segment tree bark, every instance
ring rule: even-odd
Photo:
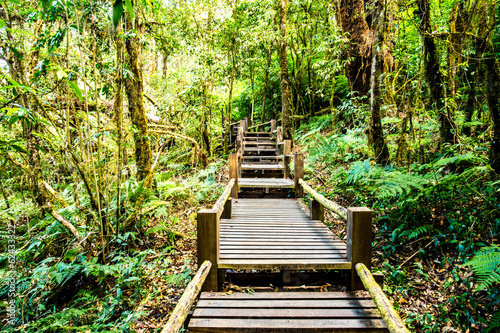
[[[132,123],[136,129],[134,133],[135,149],[135,156],[137,167],[137,179],[140,181],[144,180],[151,167],[152,161],[152,153],[150,141],[147,135],[147,121],[146,112],[143,101],[144,90],[143,83],[142,70],[140,66],[139,49],[139,40],[137,36],[132,37],[128,36],[125,43],[128,56],[127,60],[130,72],[133,74],[125,79],[125,85],[128,101],[130,114]],[[132,29],[132,24],[128,15],[124,15],[127,27]]]
[[[438,113],[438,119],[440,126],[440,146],[444,143],[453,143],[455,140],[455,134],[453,131],[453,123],[452,116],[449,111],[444,102],[445,91],[444,82],[444,77],[440,71],[439,58],[437,53],[437,49],[434,38],[431,34],[430,15],[430,0],[419,0],[418,15],[420,19],[420,26],[423,36],[425,73],[430,89],[431,98],[434,103]]]
[[[385,9],[381,5],[379,18],[377,23],[373,49],[372,53],[373,55],[371,67],[371,76],[370,80],[371,84],[370,104],[371,114],[371,122],[369,132],[369,137],[368,141],[373,147],[375,155],[375,159],[378,164],[387,164],[389,160],[389,151],[384,138],[380,112],[380,87],[379,79],[383,65],[383,61],[380,50],[383,48],[384,41],[385,19]]]
[[[287,46],[286,36],[287,20],[288,0],[278,0],[278,12],[279,20],[280,36],[278,48],[278,52],[280,61],[281,85],[282,97],[282,118],[283,136],[285,140],[292,140],[290,117],[291,112],[290,95],[290,87],[288,71]]]
[[[348,34],[349,40],[349,45],[347,55],[349,60],[346,65],[346,74],[350,85],[351,91],[356,92],[361,96],[367,96],[370,88],[371,48],[371,44],[372,34],[366,21],[365,17],[364,0],[340,0],[339,15],[342,31],[344,34]]]
[[[264,82],[263,95],[263,101],[261,119],[261,123],[264,123],[265,121],[266,99],[267,100],[268,80],[270,67],[271,65],[273,49],[273,41],[271,41],[269,47],[268,55],[267,60],[267,64],[265,72]]]

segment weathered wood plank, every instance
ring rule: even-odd
[[[324,318],[355,319],[380,319],[380,313],[375,309],[336,309],[333,311],[330,309],[310,309],[306,308],[296,309],[248,309],[218,308],[214,309],[208,308],[197,308],[192,316],[195,318],[224,318],[228,317],[247,318],[317,318],[323,320]]]
[[[350,299],[315,299],[311,298],[307,299],[231,299],[201,299],[198,301],[197,308],[220,308],[224,307],[229,308],[264,308],[268,309],[287,308],[291,308],[330,309],[355,308],[376,308],[375,303],[370,299],[358,299],[354,298]]]
[[[257,260],[251,260],[221,259],[218,267],[222,269],[246,269],[267,270],[278,269],[301,270],[308,270],[317,269],[321,270],[330,269],[351,269],[351,262],[339,259],[331,260],[333,259],[318,259],[310,260],[305,264],[302,259],[300,263],[295,260],[265,260],[261,259]]]
[[[306,260],[313,259],[341,259],[346,258],[345,253],[337,253],[333,252],[324,254],[313,253],[297,254],[293,253],[293,254],[274,252],[276,253],[258,254],[242,253],[236,254],[220,253],[220,259],[230,260],[231,259],[243,260],[272,259],[276,259],[277,256],[279,256],[279,260],[285,260],[302,259]]]
[[[200,295],[200,299],[254,299],[252,300],[261,299],[267,300],[270,299],[286,299],[290,300],[301,299],[336,299],[334,300],[343,299],[365,299],[367,300],[372,299],[368,291],[349,291],[347,292],[295,292],[291,293],[285,292],[257,292],[252,294],[246,293],[236,293],[230,294],[219,292],[202,292]],[[374,303],[373,307],[375,307]]]
[[[235,332],[236,328],[238,332],[242,333],[249,332],[258,332],[259,329],[265,332],[290,332],[290,330],[296,330],[299,332],[329,332],[333,333],[338,332],[346,333],[359,332],[371,333],[374,332],[387,332],[384,324],[382,320],[378,319],[365,320],[361,319],[351,319],[337,320],[333,319],[327,320],[303,319],[251,319],[247,320],[237,319],[204,319],[192,318],[190,326],[190,332]]]

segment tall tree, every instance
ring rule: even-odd
[[[339,7],[339,18],[343,34],[348,34],[349,42],[347,55],[348,59],[346,66],[346,75],[348,79],[351,90],[356,92],[362,96],[366,96],[370,88],[371,50],[371,44],[372,34],[365,18],[365,0],[340,0]]]
[[[375,36],[373,46],[370,83],[371,83],[370,105],[371,115],[371,120],[369,132],[369,141],[372,145],[377,163],[386,164],[389,159],[389,151],[386,142],[385,143],[381,120],[380,107],[380,77],[383,66],[382,50],[384,46],[384,41],[386,10],[385,1],[382,1],[378,7],[379,13],[378,17],[373,24],[375,27]]]
[[[152,164],[152,152],[150,142],[148,135],[148,123],[143,100],[144,92],[142,70],[140,64],[140,46],[138,34],[129,34],[125,40],[125,44],[128,56],[126,60],[131,74],[126,77],[125,82],[125,88],[128,100],[129,110],[132,123],[136,129],[134,133],[135,149],[135,156],[137,167],[137,180],[144,180],[151,168]],[[139,25],[138,18],[133,19],[127,13],[124,17],[127,30],[138,29]]]
[[[434,36],[432,36],[431,23],[431,11],[430,0],[419,0],[419,4],[417,13],[420,20],[420,27],[423,37],[424,59],[425,73],[430,89],[431,100],[435,102],[435,107],[438,113],[438,118],[440,126],[440,145],[444,143],[453,143],[455,139],[453,120],[449,109],[446,105],[444,100],[445,94],[444,77],[440,70],[439,58]]]
[[[290,117],[291,113],[290,88],[288,69],[287,46],[287,42],[286,40],[287,36],[286,32],[287,26],[287,20],[288,0],[278,0],[277,7],[278,5],[279,31],[280,33],[279,38],[278,51],[280,66],[282,101],[282,117],[283,137],[288,140],[292,138]]]

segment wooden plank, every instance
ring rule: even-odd
[[[379,319],[380,315],[377,309],[337,309],[333,310],[329,309],[310,309],[306,308],[296,309],[246,309],[218,308],[214,309],[210,308],[198,308],[194,311],[193,318],[259,318],[323,318],[360,319]]]
[[[202,292],[200,295],[200,299],[253,299],[253,300],[260,299],[287,299],[291,300],[300,299],[313,299],[317,300],[326,299],[372,299],[368,291],[354,291],[352,292],[295,292],[291,293],[287,292],[257,292],[252,294],[244,293],[234,293],[230,295],[226,293],[218,292]],[[371,307],[375,307],[375,302]]]
[[[231,299],[201,299],[198,301],[197,308],[220,308],[224,307],[229,308],[264,308],[268,309],[287,308],[294,308],[298,309],[302,308],[319,309],[330,309],[353,308],[376,308],[376,306],[371,299],[358,299],[354,298],[350,299],[336,299],[332,298],[319,300],[310,298],[311,299]]]
[[[240,250],[232,249],[222,249],[220,253],[220,258],[229,258],[225,256],[231,255],[229,256],[244,255],[248,257],[256,255],[269,255],[278,256],[282,254],[285,255],[313,255],[334,254],[339,255],[343,258],[346,258],[346,249],[318,249],[310,250],[312,249],[297,250],[273,249],[275,250],[260,249],[256,250],[238,249]]]
[[[270,270],[277,269],[300,270],[308,270],[317,269],[319,270],[336,269],[342,270],[351,269],[351,263],[346,260],[338,259],[319,259],[309,260],[306,264],[302,259],[292,260],[270,260],[266,259],[252,260],[248,259],[244,260],[228,259],[220,259],[218,267],[221,269],[241,269]]]
[[[271,245],[267,245],[269,246],[263,245],[258,246],[254,245],[252,246],[246,245],[248,246],[230,245],[221,246],[221,252],[224,251],[271,251],[275,250],[286,251],[323,251],[346,250],[345,246],[316,245],[315,246],[311,245],[296,246],[292,245],[287,246]]]
[[[221,245],[262,245],[263,242],[269,244],[268,240],[261,239],[263,240],[243,240],[245,241],[239,240],[222,240],[220,241]],[[297,245],[300,243],[305,243],[302,245],[319,245],[317,244],[325,245],[329,245],[333,243],[332,241],[318,240],[314,240],[303,242],[292,241],[282,240],[283,241],[273,243],[273,245]]]
[[[341,320],[337,319],[327,319],[323,320],[309,319],[250,319],[246,320],[242,319],[211,319],[193,318],[190,323],[190,332],[235,332],[236,329],[239,333],[252,332],[257,332],[260,330],[267,332],[290,332],[290,330],[294,330],[298,332],[329,332],[333,333],[338,332],[346,333],[359,332],[371,333],[374,332],[387,332],[385,325],[382,320],[378,319],[345,319]]]
[[[298,259],[342,259],[346,258],[346,254],[331,252],[333,253],[320,254],[314,253],[294,254],[296,253],[291,254],[280,252],[273,252],[275,253],[261,254],[242,253],[236,254],[220,253],[220,259],[226,259],[224,260],[235,259],[242,260],[253,259],[277,259],[278,256],[280,260],[291,259],[289,260]]]

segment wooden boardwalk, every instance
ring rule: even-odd
[[[372,213],[367,207],[342,209],[342,216],[347,219],[347,241],[340,240],[323,224],[325,207],[334,207],[335,204],[324,198],[303,181],[303,156],[299,153],[292,156],[290,141],[283,141],[279,128],[272,121],[270,132],[248,132],[243,122],[237,130],[236,154],[230,155],[230,183],[213,208],[200,210],[197,217],[198,249],[198,263],[202,268],[188,288],[192,294],[196,288],[203,290],[187,327],[190,332],[389,332],[408,332],[371,274]],[[291,272],[345,271],[344,280],[339,282],[353,291],[347,292],[290,292],[222,293],[221,288],[227,270],[242,272],[259,271],[265,274]],[[258,198],[241,197],[246,188],[262,190]],[[313,196],[307,208],[301,201],[305,190]],[[282,192],[283,198],[266,197],[270,189]],[[289,165],[293,157],[294,177],[290,178]],[[182,311],[187,312],[192,303],[188,303]],[[295,198],[290,198],[290,189],[294,190]],[[370,293],[363,290],[366,285]]]
[[[348,292],[313,293],[307,292],[284,292],[278,293],[266,292],[253,294],[237,293],[231,295],[205,292],[201,296],[190,322],[189,331],[194,332],[341,332],[387,332],[386,326],[369,294],[365,292],[352,293]]]
[[[263,270],[280,269],[284,270],[343,269],[351,269],[351,264],[346,258],[346,244],[335,237],[331,231],[320,221],[311,220],[305,208],[301,206],[297,199],[234,199],[232,205],[232,219],[220,219],[220,251],[219,268],[228,269],[252,269]]]

